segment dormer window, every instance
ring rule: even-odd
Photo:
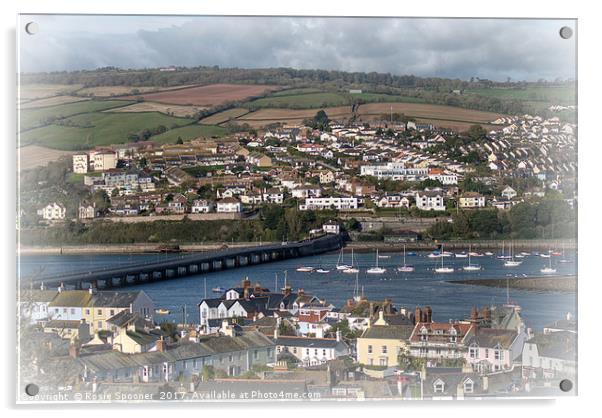
[[[473,393],[474,391],[474,382],[469,378],[465,380],[463,384],[464,393]]]
[[[473,346],[469,347],[469,357],[472,358],[477,358],[478,351],[478,347],[476,346]]]
[[[445,389],[445,384],[441,379],[437,379],[434,383],[433,385],[433,389],[434,393],[444,393]]]

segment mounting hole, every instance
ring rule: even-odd
[[[25,393],[30,396],[36,396],[39,392],[39,387],[35,384],[27,384],[25,388]]]
[[[565,26],[560,29],[559,33],[562,39],[568,39],[572,37],[573,33],[573,29],[567,26]]]
[[[564,392],[568,392],[572,389],[573,385],[572,381],[568,379],[563,379],[560,383],[559,385],[560,389]]]
[[[25,30],[29,35],[33,35],[39,32],[39,25],[35,22],[30,22],[25,25]]]

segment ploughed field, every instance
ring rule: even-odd
[[[266,92],[278,89],[278,86],[247,84],[213,84],[211,85],[201,86],[170,90],[161,92],[127,96],[124,98],[129,99],[143,98],[146,101],[150,101],[163,103],[185,105],[213,106],[222,104],[229,101],[237,101],[264,94]]]

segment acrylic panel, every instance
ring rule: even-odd
[[[270,16],[28,15],[17,17],[18,87],[17,329],[18,345],[17,401],[23,403],[98,402],[235,402],[551,398],[577,394],[577,21],[573,19],[417,18],[392,17],[370,18]]]

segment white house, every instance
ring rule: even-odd
[[[486,328],[479,328],[477,331],[467,342],[468,349],[465,355],[466,362],[472,366],[474,371],[481,373],[485,373],[511,369],[514,362],[521,354],[526,337],[526,333],[522,330],[519,332],[513,330]]]
[[[310,366],[319,365],[342,356],[350,355],[350,348],[342,339],[339,332],[336,339],[299,337],[279,336],[277,328],[275,331],[274,340],[277,355],[281,355],[284,353],[289,353],[299,359],[304,367]]]
[[[87,154],[75,154],[72,158],[73,168],[73,172],[75,173],[79,173],[83,174],[88,172],[89,164],[89,158]]]
[[[517,193],[512,187],[508,186],[502,191],[501,196],[507,199],[512,199],[517,196]]]
[[[228,197],[221,200],[217,202],[217,213],[240,213],[242,210],[242,206],[241,202],[237,199],[232,197]]]
[[[323,224],[322,229],[326,234],[339,234],[340,232],[340,226],[336,221],[330,220],[329,221]]]
[[[330,209],[341,210],[358,209],[358,199],[354,197],[324,197],[322,198],[307,198],[304,204],[300,204],[299,207],[300,210],[326,210]]]
[[[443,193],[437,192],[417,192],[415,196],[416,203],[416,207],[421,210],[430,211],[445,211],[445,207]]]
[[[522,374],[524,378],[535,378],[539,377],[550,378],[554,377],[559,378],[570,378],[575,376],[577,360],[575,349],[577,334],[572,332],[564,332],[563,331],[544,334],[539,334],[525,342],[522,352]]]
[[[459,208],[480,208],[485,207],[486,203],[486,197],[478,193],[472,192],[467,192],[459,197]]]
[[[195,201],[194,199],[191,209],[191,213],[208,213],[212,211],[213,209],[213,203],[207,200],[203,199],[196,199]]]
[[[18,304],[22,319],[27,320],[27,319],[33,324],[40,322],[46,321],[50,319],[48,312],[49,305],[58,293],[56,290],[28,290],[21,293]]]
[[[61,220],[65,219],[66,213],[66,207],[59,203],[53,202],[38,211],[38,215],[41,215],[43,219],[48,220]]]

